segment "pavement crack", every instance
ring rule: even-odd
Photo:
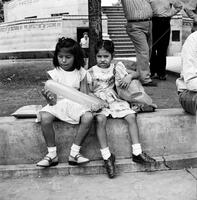
[[[162,156],[164,166],[169,169],[172,170],[172,168],[168,165],[166,160],[164,156]]]
[[[197,180],[197,176],[196,176],[187,168],[185,168],[185,171],[191,175],[195,180]]]

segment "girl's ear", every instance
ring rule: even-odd
[[[112,55],[112,59],[113,59],[115,54],[114,53],[110,54]]]

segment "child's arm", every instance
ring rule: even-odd
[[[48,104],[52,106],[56,104],[57,102],[57,95],[53,93],[49,90],[45,88],[44,87],[41,91],[41,93],[45,98]],[[48,80],[52,78],[50,77],[48,73],[47,76]]]
[[[129,70],[127,69],[126,68],[122,62],[118,62],[116,65],[115,70],[115,76],[117,85],[122,88],[127,88],[132,80],[134,79],[138,79],[139,75],[138,73],[130,69]]]

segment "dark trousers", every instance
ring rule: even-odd
[[[153,41],[152,46],[152,54],[150,60],[150,69],[151,75],[157,74],[159,76],[165,76],[166,74],[166,61],[167,51],[169,43],[170,37],[170,18],[168,17],[154,17],[152,21],[153,25],[152,32]]]

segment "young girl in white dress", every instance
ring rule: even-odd
[[[115,83],[121,87],[126,89],[129,85],[132,79],[137,78],[137,73],[128,74],[126,69],[122,62],[118,62],[116,66],[111,63],[113,57],[114,51],[114,46],[112,41],[108,40],[103,40],[98,42],[95,48],[95,52],[96,56],[97,64],[89,69],[87,74],[87,78],[90,90],[92,91],[94,95],[104,100],[108,103],[109,107],[107,108],[103,108],[101,112],[96,114],[97,124],[97,134],[98,138],[101,148],[101,154],[104,160],[104,162],[109,178],[113,178],[115,175],[115,157],[110,151],[107,141],[106,127],[107,117],[110,116],[113,118],[123,118],[127,121],[130,135],[132,143],[132,157],[133,161],[140,163],[151,163],[155,162],[155,160],[142,151],[141,145],[139,141],[139,132],[137,123],[136,119],[136,115],[135,111],[131,109],[129,103],[125,101],[120,99],[114,89]]]
[[[73,124],[80,124],[78,130],[77,134],[71,147],[70,154],[68,160],[69,164],[74,165],[83,164],[89,162],[89,159],[84,157],[80,154],[81,143],[87,134],[92,122],[93,118],[92,114],[88,108],[72,101],[56,95],[52,93],[48,90],[44,89],[42,93],[46,99],[48,103],[39,113],[41,120],[41,127],[43,135],[47,145],[48,153],[41,161],[37,163],[37,166],[44,167],[48,167],[53,166],[58,164],[57,148],[55,142],[55,134],[53,126],[53,122],[55,118],[57,118],[63,121]],[[82,50],[80,46],[77,42],[70,38],[63,38],[65,37],[59,39],[56,45],[53,62],[55,68],[47,73],[51,79],[63,85],[69,86],[79,90],[85,93],[85,83],[84,79],[86,75],[86,70],[83,68],[84,64],[83,54]]]

